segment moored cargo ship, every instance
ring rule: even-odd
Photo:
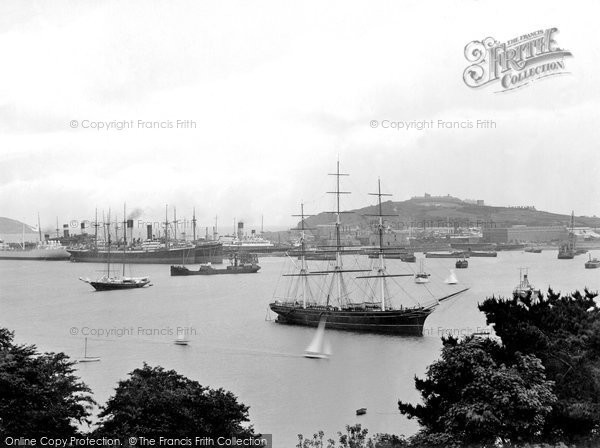
[[[158,243],[153,246],[146,246],[129,248],[124,251],[113,251],[110,255],[111,261],[115,263],[168,264],[181,263],[183,259],[188,263],[214,263],[218,264],[223,262],[223,249],[221,243],[214,241],[209,241],[183,246],[167,247],[163,244]],[[108,261],[109,253],[108,249],[85,248],[83,249],[71,248],[68,251],[73,262],[94,262],[103,263]]]

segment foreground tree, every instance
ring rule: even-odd
[[[133,434],[137,436],[178,438],[191,437],[231,437],[246,438],[255,436],[253,428],[243,426],[248,420],[248,407],[238,402],[233,394],[222,389],[210,389],[171,370],[167,371],[160,367],[151,367],[145,364],[142,369],[137,369],[130,373],[130,378],[120,382],[114,396],[110,398],[100,415],[102,420],[96,432],[97,436],[124,437]]]
[[[69,437],[79,434],[75,423],[89,423],[90,410],[94,402],[89,395],[90,389],[74,375],[73,362],[63,353],[38,353],[35,346],[14,344],[14,333],[0,327],[0,441],[8,435],[16,437]]]
[[[490,339],[468,337],[461,341],[453,338],[443,339],[442,358],[429,367],[425,379],[415,379],[416,387],[421,393],[423,404],[413,405],[399,401],[399,410],[410,418],[417,418],[424,429],[411,440],[414,446],[429,446],[452,447],[492,445],[499,441],[503,443],[534,441],[541,432],[556,399],[552,391],[552,382],[547,380],[540,360],[533,356],[516,354],[511,360],[498,343]]]
[[[333,439],[324,440],[324,432],[320,431],[313,435],[312,439],[306,438],[300,434],[298,436],[298,443],[295,448],[408,448],[412,447],[417,448],[417,445],[410,445],[404,437],[400,437],[388,434],[376,434],[372,437],[368,437],[368,429],[363,429],[360,423],[355,425],[346,425],[346,433],[338,432],[338,443]]]
[[[598,295],[585,289],[584,294],[577,292],[564,296],[549,289],[547,297],[530,295],[524,298],[514,297],[508,300],[493,298],[486,299],[479,307],[486,315],[488,323],[494,323],[496,332],[501,338],[509,355],[521,353],[534,355],[541,360],[545,368],[547,378],[555,382],[554,390],[558,399],[544,429],[547,439],[575,440],[597,436],[600,430],[600,311],[593,300]]]

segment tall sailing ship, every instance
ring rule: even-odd
[[[335,258],[334,265],[326,270],[310,271],[304,257],[305,247],[305,230],[304,211],[302,205],[300,226],[301,236],[301,251],[299,271],[285,275],[296,281],[291,290],[300,294],[276,300],[269,304],[270,309],[277,314],[277,322],[282,323],[317,327],[322,318],[326,318],[327,328],[343,330],[422,336],[425,320],[433,312],[440,302],[461,293],[464,289],[451,293],[427,305],[417,303],[413,306],[405,307],[394,307],[391,303],[387,280],[392,277],[414,276],[411,274],[388,274],[386,269],[383,242],[383,218],[381,198],[389,195],[381,193],[380,182],[378,192],[371,194],[378,197],[378,212],[379,254],[376,269],[348,269],[343,266],[340,230],[341,224],[340,195],[347,192],[340,191],[340,178],[347,175],[340,172],[338,160],[336,173],[332,174],[336,179],[336,190],[331,193],[336,195],[335,226],[336,244],[334,248]],[[371,296],[364,295],[359,302],[351,300],[346,281],[348,275],[361,274],[354,278],[376,282],[362,290],[374,292]],[[319,297],[313,298],[309,281],[310,276],[327,276],[328,283],[320,290]]]

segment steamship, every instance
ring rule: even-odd
[[[384,333],[402,335],[422,336],[424,323],[440,302],[461,293],[467,289],[458,290],[438,299],[428,299],[427,303],[416,302],[408,306],[394,306],[391,302],[391,297],[386,280],[391,277],[411,276],[414,274],[388,274],[386,269],[383,242],[383,218],[381,202],[382,193],[380,188],[374,195],[378,196],[379,210],[379,252],[378,263],[371,269],[348,269],[343,266],[340,232],[341,223],[340,218],[340,177],[346,175],[340,173],[338,161],[336,175],[336,190],[337,202],[335,227],[336,231],[335,261],[326,269],[313,271],[309,270],[305,257],[304,228],[304,211],[302,205],[300,226],[301,234],[301,259],[297,270],[284,276],[290,277],[293,283],[287,291],[294,293],[275,300],[269,304],[270,309],[277,314],[277,323],[317,327],[324,318],[328,328],[350,331]],[[352,297],[347,284],[348,277],[355,275],[357,279],[363,279],[369,283],[360,297]],[[325,282],[317,288],[311,287],[312,276],[323,276]]]
[[[281,250],[281,248],[275,245],[275,244],[259,235],[253,229],[249,236],[244,234],[244,223],[240,220],[237,224],[237,235],[226,235],[220,236],[219,240],[223,245],[223,250],[225,254],[256,253],[265,254]]]
[[[111,259],[114,263],[167,264],[180,263],[183,258],[189,264],[207,263],[214,263],[218,264],[223,262],[223,255],[222,244],[215,241],[190,243],[183,245],[174,246],[157,241],[148,241],[139,246],[128,247],[125,251],[113,251],[110,255]],[[95,248],[83,249],[69,248],[67,250],[73,262],[91,262],[104,263],[108,261],[109,253],[108,249]]]
[[[69,260],[69,254],[64,246],[58,242],[47,239],[42,239],[40,219],[38,213],[38,222],[39,242],[35,243],[25,243],[25,226],[23,223],[23,234],[22,241],[19,245],[9,244],[0,239],[0,260]]]
[[[169,240],[169,220],[164,221],[166,230],[164,239],[159,240],[154,238],[152,232],[152,226],[147,226],[147,240],[137,244],[131,237],[129,245],[125,236],[121,242],[125,246],[125,250],[114,250],[99,244],[96,236],[91,247],[76,247],[67,249],[73,262],[89,262],[106,263],[110,257],[111,261],[115,263],[162,264],[188,263],[192,264],[209,263],[219,264],[223,262],[223,244],[217,241],[209,241],[195,240],[195,227],[196,221],[194,212],[193,224],[194,228],[194,242],[173,240]],[[127,220],[126,224],[128,229],[133,229],[133,220]]]

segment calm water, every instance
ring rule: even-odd
[[[83,356],[84,339],[82,333],[100,330],[113,331],[108,335],[91,334],[88,338],[88,355],[102,357],[101,362],[78,365],[80,377],[91,387],[98,402],[103,404],[112,393],[118,381],[144,362],[169,368],[211,387],[222,387],[235,393],[250,409],[251,420],[259,432],[274,434],[275,447],[293,447],[298,433],[309,435],[321,429],[330,437],[347,424],[359,422],[370,431],[412,434],[418,426],[397,412],[397,400],[418,401],[412,377],[423,374],[427,366],[439,356],[441,335],[445,332],[473,332],[486,323],[475,305],[489,295],[509,295],[519,279],[519,266],[529,267],[531,283],[545,291],[550,284],[554,289],[569,292],[585,286],[600,290],[600,270],[586,270],[583,266],[587,254],[572,260],[556,260],[556,251],[546,251],[541,254],[514,252],[499,253],[499,258],[471,258],[467,270],[455,270],[462,286],[471,286],[469,291],[441,305],[426,321],[424,337],[396,337],[328,331],[333,353],[331,360],[305,360],[301,355],[315,333],[313,329],[280,325],[266,319],[268,306],[286,262],[283,258],[261,258],[262,271],[255,275],[170,277],[167,265],[137,265],[132,267],[133,275],[150,275],[155,286],[142,290],[95,292],[77,277],[94,277],[103,266],[85,263],[20,261],[0,261],[0,325],[15,330],[17,342],[35,343],[42,351],[62,351],[75,358]],[[410,278],[396,280],[396,284],[415,297],[440,296],[454,288],[442,283],[455,261],[447,259],[427,259],[425,268],[433,275],[428,286],[414,285]],[[178,326],[193,328],[190,346],[174,346],[175,330]],[[406,272],[407,265],[395,260],[388,260],[388,271]],[[367,416],[355,417],[355,409],[368,407]],[[418,263],[408,268],[417,269]]]

